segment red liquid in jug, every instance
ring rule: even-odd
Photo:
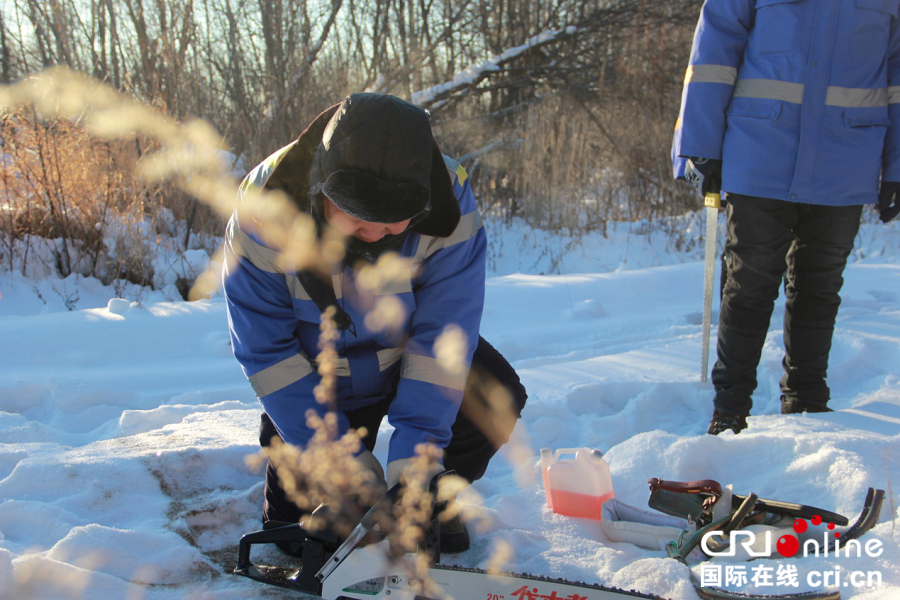
[[[614,497],[614,492],[610,492],[601,496],[597,496],[555,489],[551,489],[551,498],[554,512],[562,515],[581,518],[588,518],[596,520],[601,520],[601,506],[604,501]]]

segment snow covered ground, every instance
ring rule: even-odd
[[[800,588],[748,587],[745,591],[765,593],[824,588],[807,585],[808,573],[878,573],[882,585],[870,588],[839,580],[844,599],[900,598],[900,487],[892,487],[900,462],[900,225],[865,225],[847,275],[831,359],[832,415],[779,416],[782,306],[777,307],[764,352],[750,430],[739,435],[705,436],[711,409],[711,386],[699,382],[702,271],[698,215],[681,223],[687,243],[677,251],[663,234],[649,236],[636,225],[614,227],[608,240],[597,236],[574,239],[488,223],[495,240],[482,333],[516,366],[531,397],[514,436],[529,452],[524,481],[503,453],[465,498],[469,508],[482,505],[487,531],[474,535],[472,548],[452,560],[466,566],[486,566],[498,540],[515,550],[506,569],[641,590],[675,600],[696,600],[687,568],[657,552],[608,541],[598,522],[558,516],[546,508],[538,467],[539,448],[587,447],[603,449],[611,466],[617,499],[645,508],[650,476],[683,481],[708,477],[767,498],[807,503],[855,517],[868,486],[888,491],[878,526],[865,537],[883,542],[881,556],[804,558],[750,563],[772,567],[787,561],[798,567]],[[262,498],[262,475],[246,466],[245,458],[257,451],[258,404],[230,352],[223,301],[170,302],[160,293],[144,292],[139,302],[121,299],[95,281],[79,279],[31,281],[0,272],[0,599],[285,598],[297,596],[231,575],[240,534],[257,528]],[[376,454],[384,459],[388,435],[381,434]]]

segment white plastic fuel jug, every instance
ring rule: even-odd
[[[584,448],[567,448],[554,451],[544,447],[541,451],[541,468],[548,507],[556,513],[568,516],[601,520],[601,503],[615,496],[609,467],[599,450]],[[574,458],[561,458],[567,455],[574,455]]]

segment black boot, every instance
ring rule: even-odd
[[[441,521],[440,526],[440,549],[441,553],[453,554],[463,552],[469,549],[470,545],[470,538],[466,527],[458,514],[447,521]]]
[[[796,398],[789,398],[783,395],[781,398],[781,414],[798,414],[806,412],[811,413],[833,412],[833,409],[828,408],[826,404],[817,404],[803,401]]]
[[[737,413],[725,413],[715,409],[713,416],[708,428],[707,433],[713,435],[717,435],[725,431],[730,429],[736,434],[748,427],[746,419],[748,415]]]

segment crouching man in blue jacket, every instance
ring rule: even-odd
[[[783,376],[781,382],[781,413],[826,412],[830,395],[826,374],[846,262],[858,230],[863,205],[876,203],[884,222],[897,216],[900,179],[900,30],[897,0],[708,0],[704,3],[694,38],[672,150],[676,178],[685,177],[703,194],[719,185],[727,195],[727,232],[724,261],[725,273],[718,332],[717,359],[711,374],[716,393],[709,434],[745,430],[757,379],[755,375],[782,280],[785,288]]]
[[[344,258],[327,274],[285,267],[283,257],[265,244],[252,219],[242,220],[240,206],[228,224],[226,240],[227,264],[224,283],[233,350],[263,407],[260,442],[267,449],[277,438],[302,449],[314,434],[307,421],[308,410],[324,415],[328,408],[315,400],[314,389],[322,381],[316,366],[322,312],[333,306],[338,332],[334,406],[340,435],[351,428],[367,430],[357,459],[384,478],[381,466],[372,454],[381,420],[385,415],[393,426],[386,467],[386,487],[399,483],[419,444],[429,443],[443,450],[443,466],[471,482],[481,477],[500,444],[507,442],[516,418],[491,431],[477,414],[485,414],[487,386],[506,387],[515,418],[520,415],[527,396],[514,369],[479,333],[484,301],[486,236],[466,172],[459,164],[441,154],[424,110],[391,95],[354,94],[320,114],[293,143],[279,150],[249,173],[242,185],[239,203],[266,201],[253,190],[280,190],[314,220],[319,233],[334,227],[344,236]],[[268,525],[294,523],[315,507],[299,506],[288,497],[271,462],[267,467],[263,522]],[[409,277],[378,290],[361,284],[359,266],[373,263],[390,251],[410,261]],[[445,370],[436,353],[435,343],[449,326],[464,338],[461,370]],[[366,317],[381,297],[392,296],[403,308],[401,322],[387,328],[372,326]],[[442,552],[460,552],[469,546],[468,532],[458,517],[441,525]]]

